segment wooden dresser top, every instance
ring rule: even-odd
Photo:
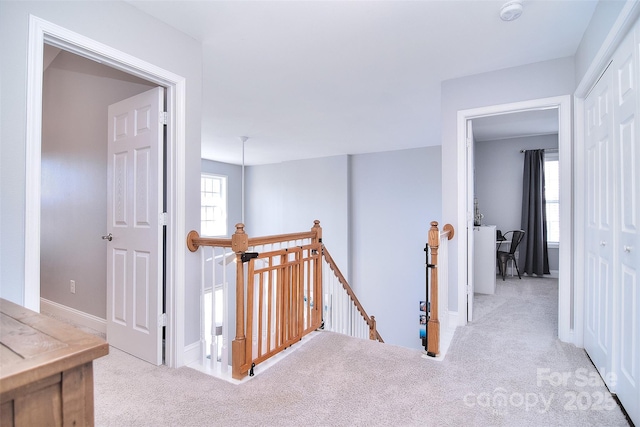
[[[4,299],[0,299],[0,393],[4,393],[33,382],[86,363],[108,354],[108,344],[103,339],[80,330],[72,326],[32,311]]]

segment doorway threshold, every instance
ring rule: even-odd
[[[236,385],[242,384],[247,382],[263,373],[296,351],[320,333],[319,331],[313,331],[305,336],[299,341],[253,368],[254,370],[254,376],[247,375],[243,379],[239,380],[232,378],[232,369],[231,364],[225,367],[219,362],[211,366],[211,362],[208,358],[204,364],[200,359],[187,365],[187,367]]]

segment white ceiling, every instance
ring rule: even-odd
[[[246,164],[257,164],[342,154],[353,154],[440,145],[440,85],[443,80],[574,55],[597,2],[588,0],[523,0],[524,13],[517,21],[507,22],[500,21],[499,10],[504,1],[434,1],[268,1],[129,1],[136,7],[189,35],[203,44],[203,96],[202,157],[232,163],[241,163],[241,145],[239,136],[247,136]]]

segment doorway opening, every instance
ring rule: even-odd
[[[40,290],[41,310],[60,314],[79,324],[105,334],[106,313],[107,241],[100,237],[106,235],[107,215],[107,107],[113,103],[156,87],[150,82],[45,43],[44,50],[43,102],[41,161],[41,270]],[[80,311],[76,316],[69,318],[66,306]]]
[[[36,311],[40,311],[40,278],[42,177],[42,114],[43,92],[42,79],[44,67],[43,54],[45,43],[95,61],[166,88],[167,134],[166,156],[167,172],[165,189],[166,193],[166,298],[166,350],[165,364],[173,368],[183,365],[184,333],[184,293],[185,257],[182,241],[186,232],[185,219],[186,205],[183,191],[177,191],[185,188],[186,173],[185,156],[186,82],[184,78],[115,49],[36,17],[30,16],[30,32],[28,48],[26,158],[25,260],[25,306]]]
[[[499,306],[501,311],[515,303],[519,290],[531,292],[537,304],[545,302],[553,306],[544,306],[544,313],[558,313],[557,304],[559,257],[558,180],[557,176],[558,166],[558,108],[550,108],[477,118],[472,120],[474,163],[472,185],[474,213],[473,273],[474,293],[468,320],[475,322]],[[525,150],[544,150],[544,168],[548,263],[550,271],[546,274],[532,277],[525,274],[524,243],[515,247],[513,258],[505,256],[504,269],[496,255],[496,251],[511,252],[514,237],[521,236],[519,232],[523,223],[523,179]],[[554,323],[556,319],[534,319]],[[558,334],[555,327],[553,333]]]
[[[461,246],[459,253],[465,253],[467,260],[471,259],[473,243],[473,170],[474,142],[467,140],[468,127],[473,120],[518,112],[544,110],[555,110],[558,116],[558,153],[560,173],[560,197],[561,203],[559,219],[562,232],[562,243],[559,248],[558,288],[558,337],[564,342],[575,342],[573,319],[574,295],[571,278],[573,265],[571,254],[573,235],[571,219],[572,205],[571,176],[572,154],[571,123],[571,101],[569,96],[564,96],[464,110],[458,112],[458,187],[459,193],[458,224],[466,224],[467,239],[462,238],[459,242]],[[457,276],[468,280],[460,280],[458,291],[458,313],[465,313],[472,302],[471,297],[473,290],[469,285],[473,286],[473,263],[459,262]],[[467,316],[462,315],[461,323],[466,324]]]

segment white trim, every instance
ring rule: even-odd
[[[467,168],[466,159],[467,151],[466,147],[467,131],[467,120],[461,114],[459,110],[457,125],[457,194],[458,198],[457,203],[458,209],[457,213],[458,235],[457,255],[458,275],[458,296],[457,313],[463,313],[457,317],[457,323],[449,323],[451,325],[466,326],[468,314],[467,308],[468,300],[467,277],[468,257],[467,238],[466,231],[468,222],[467,217]]]
[[[575,345],[581,348],[584,346],[584,281],[585,283],[584,261],[586,256],[584,235],[585,215],[584,209],[581,208],[585,206],[585,190],[584,182],[577,178],[584,176],[585,164],[584,149],[582,148],[584,141],[584,98],[574,97],[574,133],[576,148],[574,151],[574,175],[575,179],[574,190],[574,213],[573,217],[574,221],[573,225],[574,229],[574,261],[574,319]]]
[[[450,311],[448,311],[448,323],[447,328],[451,330],[455,330],[455,329],[459,323],[458,317],[458,312]]]
[[[125,53],[30,14],[29,22],[28,62],[27,67],[26,169],[25,254],[25,281],[24,298],[26,306],[39,312],[40,292],[40,249],[41,153],[43,46],[45,42],[157,84],[166,88],[168,117],[167,132],[167,209],[168,213],[166,274],[167,278],[167,323],[165,364],[171,367],[183,366],[184,334],[185,250],[182,237],[186,235],[186,201],[184,191],[186,187],[186,79]]]
[[[559,120],[558,138],[560,166],[560,191],[562,203],[560,209],[560,219],[561,229],[570,231],[568,236],[563,236],[559,254],[559,266],[568,266],[559,270],[559,283],[558,336],[563,341],[572,342],[573,337],[570,317],[571,313],[572,259],[572,250],[573,233],[571,217],[573,204],[571,170],[572,172],[572,137],[571,114],[571,96],[562,96],[531,100],[507,104],[496,105],[458,111],[457,122],[457,133],[458,153],[457,157],[458,177],[458,222],[461,228],[466,224],[467,199],[466,170],[466,122],[475,118],[525,111],[557,108]],[[458,242],[458,313],[466,313],[467,301],[466,283],[467,271],[467,263],[460,260],[467,260],[467,241],[461,232]],[[458,316],[458,325],[466,325],[466,316]]]
[[[187,366],[195,363],[199,363],[201,354],[200,355],[201,344],[200,340],[193,343],[185,347],[183,352],[184,356],[183,358],[184,366]]]
[[[106,320],[98,317],[46,299],[41,297],[40,304],[41,312],[50,314],[61,318],[80,326],[88,327],[98,332],[106,334]]]

